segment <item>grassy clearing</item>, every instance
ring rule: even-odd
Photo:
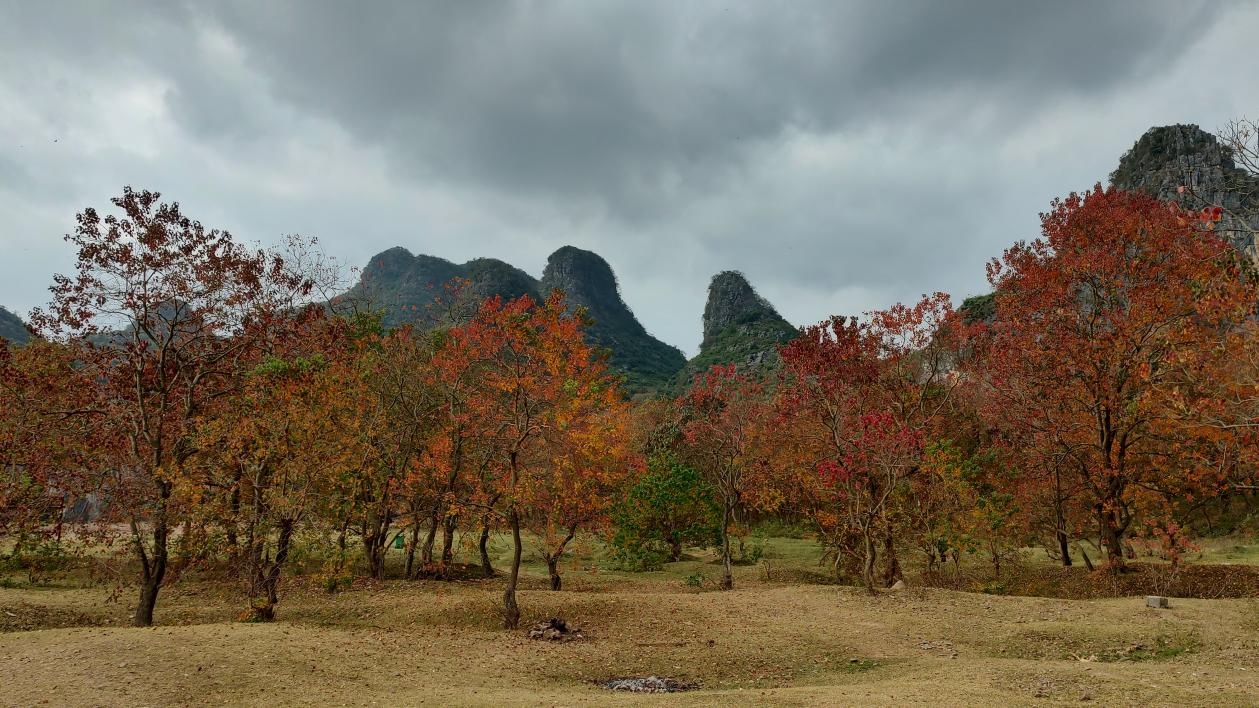
[[[690,558],[654,573],[630,574],[608,568],[599,545],[587,540],[564,566],[565,592],[545,591],[545,568],[535,557],[527,567],[521,602],[527,623],[559,615],[583,630],[586,641],[548,644],[497,628],[501,581],[393,581],[330,595],[299,577],[287,585],[276,624],[258,625],[232,622],[243,604],[232,586],[206,578],[191,578],[162,597],[155,629],[126,628],[132,592],[111,602],[109,589],[95,587],[0,589],[0,675],[6,676],[0,704],[31,705],[43,700],[68,705],[217,704],[276,705],[315,702],[333,705],[406,704],[652,704],[663,697],[610,694],[593,683],[614,677],[654,674],[696,683],[700,690],[668,697],[675,704],[975,704],[1034,705],[1068,703],[1168,705],[1252,705],[1259,694],[1259,602],[1253,599],[1175,600],[1170,610],[1147,610],[1140,598],[1081,600],[996,596],[921,587],[873,596],[851,587],[801,581],[799,574],[818,573],[816,548],[806,540],[772,539],[760,564],[736,568],[736,591],[727,594],[686,584],[697,573],[717,576],[713,556],[692,549]]]

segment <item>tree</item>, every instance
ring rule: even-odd
[[[558,564],[579,530],[595,531],[606,527],[609,522],[609,513],[618,495],[623,492],[632,464],[627,447],[627,405],[615,387],[607,386],[602,395],[586,398],[587,411],[569,417],[553,439],[555,446],[549,472],[539,479],[534,513],[530,515],[533,527],[542,544],[552,590],[557,591],[563,587]]]
[[[900,577],[896,527],[913,516],[897,502],[910,499],[906,487],[920,470],[922,453],[929,438],[938,433],[952,408],[959,379],[950,373],[957,359],[961,326],[945,294],[936,293],[911,306],[900,305],[867,314],[865,322],[838,316],[806,329],[780,352],[784,365],[778,411],[785,440],[780,451],[781,467],[794,471],[794,495],[806,515],[813,520],[834,558],[837,576],[845,556],[860,563],[863,581],[873,589],[877,545],[882,545],[885,564],[884,582],[889,585]]]
[[[33,319],[48,338],[94,339],[101,344],[78,348],[76,359],[97,390],[99,415],[116,430],[115,444],[100,449],[99,470],[110,476],[109,508],[129,529],[130,545],[140,568],[141,590],[134,617],[136,626],[151,626],[157,597],[169,570],[171,533],[185,520],[186,509],[174,495],[176,479],[196,450],[193,433],[198,419],[208,414],[237,383],[239,370],[265,340],[270,322],[309,296],[317,286],[311,274],[294,270],[281,255],[240,247],[226,231],[210,230],[184,215],[177,203],[161,203],[159,193],[128,189],[112,202],[122,213],[103,217],[90,207],[78,215],[76,230],[65,239],[78,249],[75,276],[55,275],[49,309],[35,312]]]
[[[189,484],[188,494],[199,495],[208,489],[218,514],[231,520],[235,537],[243,538],[242,552],[238,554],[250,603],[250,620],[267,621],[273,620],[282,576],[296,537],[310,518],[320,514],[337,477],[360,466],[364,453],[354,402],[346,395],[352,388],[346,381],[355,374],[347,359],[346,327],[344,322],[323,320],[300,327],[283,346],[270,353],[244,376],[245,381],[215,417],[202,425],[196,439],[199,463],[206,478],[183,477]]]
[[[5,412],[0,418],[0,537],[12,537],[14,553],[20,551],[26,542],[53,534],[59,542],[67,505],[99,491],[92,474],[95,447],[110,444],[103,436],[108,432],[97,409],[92,382],[76,362],[76,349],[56,342],[36,340],[19,349],[0,344],[0,409]]]
[[[685,546],[717,546],[720,542],[720,512],[713,487],[693,469],[685,465],[669,452],[661,450],[648,459],[646,472],[630,489],[624,499],[613,507],[612,520],[615,530],[611,542],[621,563],[635,569],[647,570],[658,569],[667,561],[679,561]]]
[[[359,368],[358,386],[363,398],[362,414],[368,422],[363,428],[368,437],[370,451],[362,472],[349,480],[355,487],[351,500],[371,577],[381,580],[384,576],[384,558],[390,539],[390,529],[399,513],[399,501],[408,497],[417,509],[426,493],[436,495],[431,484],[421,484],[419,475],[425,455],[432,450],[434,432],[439,429],[439,398],[433,382],[433,347],[430,338],[404,327],[386,335],[371,335],[361,340],[356,360]],[[412,567],[417,518],[408,559],[408,577],[415,571]]]
[[[989,278],[996,291],[996,317],[987,335],[977,341],[974,378],[988,388],[985,415],[994,425],[1022,427],[1019,443],[1057,464],[1077,482],[1094,515],[1110,567],[1123,568],[1124,538],[1140,506],[1154,514],[1165,494],[1199,492],[1212,486],[1223,460],[1202,446],[1190,428],[1179,423],[1168,396],[1190,396],[1181,406],[1211,406],[1210,396],[1178,387],[1224,352],[1220,343],[1254,311],[1253,286],[1243,280],[1234,250],[1189,215],[1146,195],[1099,187],[1056,201],[1042,219],[1042,236],[1031,243],[1019,243],[989,265]]]
[[[516,598],[523,544],[521,533],[539,500],[547,496],[547,474],[553,474],[557,451],[573,450],[573,435],[607,412],[620,397],[606,363],[585,343],[582,328],[586,321],[582,313],[570,313],[559,293],[554,293],[540,304],[526,296],[505,303],[497,297],[486,300],[470,323],[449,329],[450,342],[441,350],[450,356],[468,356],[481,362],[468,403],[468,419],[477,425],[476,447],[487,452],[468,504],[495,513],[512,533],[513,556],[504,592],[504,626],[509,629],[517,627],[521,615]]]
[[[737,513],[747,506],[769,510],[777,505],[777,497],[763,495],[770,489],[765,483],[769,476],[768,461],[760,444],[771,409],[763,384],[738,373],[734,366],[714,365],[710,370],[697,376],[692,387],[677,403],[683,415],[682,438],[683,459],[693,466],[716,491],[721,510],[720,533],[723,573],[720,588],[725,591],[733,588],[731,544],[731,530]]]

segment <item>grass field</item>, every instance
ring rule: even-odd
[[[814,705],[821,704],[1044,705],[1086,702],[1103,705],[1256,705],[1259,701],[1259,599],[1174,599],[1169,610],[1146,609],[1142,598],[1079,600],[1000,596],[921,587],[871,596],[855,588],[828,584],[816,568],[816,547],[806,540],[773,539],[761,564],[737,568],[735,592],[712,591],[719,568],[704,553],[651,574],[609,571],[596,544],[588,543],[564,566],[565,592],[546,591],[544,568],[529,564],[521,600],[527,623],[557,615],[582,628],[585,640],[566,643],[539,642],[498,628],[499,581],[393,581],[330,595],[297,578],[287,586],[276,623],[266,625],[234,623],[243,601],[229,584],[193,578],[168,590],[159,604],[156,629],[127,628],[131,591],[112,601],[108,587],[77,587],[75,581],[0,590],[0,705],[328,704],[332,705],[717,704]],[[699,684],[695,691],[667,696],[625,695],[598,688],[595,681],[652,673]],[[1226,543],[1216,553],[1252,559],[1251,550],[1233,551]]]

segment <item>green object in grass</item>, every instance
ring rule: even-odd
[[[393,545],[395,549],[404,549],[404,538],[400,535],[397,536],[395,536],[394,543]]]

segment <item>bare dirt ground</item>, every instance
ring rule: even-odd
[[[738,590],[728,593],[695,591],[672,579],[572,578],[576,592],[525,591],[522,630],[510,633],[497,628],[498,582],[398,582],[332,595],[294,585],[280,606],[280,621],[267,625],[234,623],[241,599],[221,584],[188,583],[163,596],[156,629],[125,628],[129,595],[112,604],[101,589],[0,589],[0,705],[450,705],[731,704],[798,705],[1259,705],[1259,601],[1251,599],[1173,600],[1171,610],[1146,609],[1142,598],[1075,600],[995,596],[921,587],[872,597],[852,587],[767,583],[745,568]],[[652,674],[695,682],[699,690],[666,696],[614,694],[593,684],[601,679]],[[585,640],[565,643],[528,640],[523,627],[554,615],[582,628]]]

